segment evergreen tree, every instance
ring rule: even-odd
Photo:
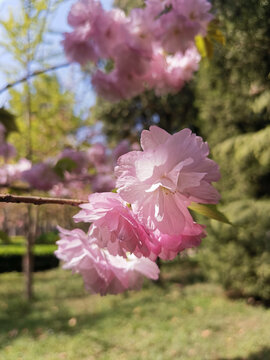
[[[270,123],[270,80],[269,76],[270,62],[270,1],[227,1],[215,0],[214,5],[220,16],[227,42],[226,47],[217,49],[212,62],[201,67],[196,87],[196,101],[198,109],[200,129],[212,146],[214,159],[220,164],[222,177],[219,187],[223,195],[224,210],[235,226],[231,228],[211,221],[208,227],[208,236],[203,242],[199,256],[200,263],[207,277],[222,283],[225,288],[239,295],[259,297],[269,301],[270,293],[270,256],[269,237],[270,225],[269,221],[270,195],[269,187],[270,171],[269,137]]]

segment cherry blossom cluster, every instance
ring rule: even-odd
[[[63,42],[64,48],[69,61],[77,62],[83,66],[90,62],[94,63],[92,78],[92,83],[98,94],[113,102],[121,99],[135,96],[147,89],[153,89],[158,95],[166,93],[179,91],[187,81],[191,79],[193,74],[198,68],[200,57],[195,45],[195,36],[200,35],[204,36],[207,31],[207,26],[213,17],[210,13],[211,5],[208,0],[146,0],[145,8],[134,8],[127,17],[122,10],[116,8],[109,11],[105,11],[98,0],[79,0],[71,9],[68,18],[68,23],[73,29],[71,33],[66,33]]]
[[[27,169],[29,164],[27,160],[22,159],[16,164],[9,164],[9,160],[13,159],[16,155],[16,150],[13,145],[12,145],[6,141],[6,134],[7,132],[5,126],[0,122],[0,165],[1,163],[0,170],[0,185],[10,184],[12,182],[18,179],[23,171]]]
[[[0,144],[0,158],[2,157],[4,161],[0,168],[0,185],[3,187],[10,187],[18,185],[22,185],[23,190],[26,184],[30,189],[34,189],[42,191],[49,191],[52,196],[58,196],[67,197],[76,195],[84,199],[86,189],[93,192],[110,191],[115,187],[115,181],[113,171],[117,158],[131,149],[128,140],[122,140],[111,152],[103,143],[94,143],[91,147],[84,151],[80,151],[69,148],[64,149],[58,156],[37,163],[33,163],[25,158],[21,158],[18,162],[10,161],[16,154],[15,148],[11,145],[5,142],[4,137]],[[1,132],[2,126],[0,126],[0,141],[1,139]]]
[[[206,234],[204,226],[194,222],[188,208],[191,202],[214,204],[219,201],[219,192],[212,186],[212,182],[218,181],[220,176],[218,165],[212,160],[208,158],[209,150],[207,143],[187,129],[182,130],[172,135],[157,126],[152,126],[149,131],[143,130],[141,137],[141,143],[142,151],[131,151],[119,157],[115,170],[117,193],[106,192],[90,194],[88,203],[82,204],[80,212],[74,216],[75,222],[84,222],[90,224],[87,234],[80,229],[70,230],[59,229],[61,238],[58,242],[58,249],[55,254],[65,262],[65,267],[81,274],[84,280],[86,288],[93,293],[99,293],[103,295],[108,293],[115,294],[128,289],[137,289],[141,286],[143,276],[153,279],[158,279],[159,269],[155,262],[158,257],[165,260],[172,260],[177,254],[185,249],[198,246]]]

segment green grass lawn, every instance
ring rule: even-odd
[[[193,272],[184,260],[182,265],[164,266],[164,287],[159,287],[150,282],[146,282],[143,291],[104,297],[86,294],[80,277],[59,269],[35,274],[35,288],[36,298],[30,306],[22,299],[23,287],[22,274],[16,273],[0,274],[0,359],[7,360],[82,360],[101,359],[115,360],[128,359],[139,360],[196,359],[241,360],[270,359],[270,311],[261,306],[250,306],[243,300],[228,300],[219,286],[202,282],[198,271]]]

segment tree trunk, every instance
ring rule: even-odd
[[[35,216],[34,209],[33,205],[29,205],[28,208],[28,230],[26,242],[26,253],[24,257],[23,264],[24,271],[25,277],[25,296],[26,300],[30,301],[33,297],[33,277],[34,261],[34,257],[33,250],[35,239],[35,229],[36,231]]]

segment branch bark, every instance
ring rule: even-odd
[[[65,64],[56,65],[45,69],[34,71],[33,73],[29,74],[26,76],[19,79],[14,82],[7,84],[2,88],[0,90],[0,94],[17,85],[21,83],[25,82],[30,78],[55,70],[66,67],[70,65],[70,63],[63,63]]]
[[[9,203],[25,203],[37,205],[50,204],[67,205],[74,206],[78,206],[82,204],[87,202],[83,200],[72,199],[56,198],[43,197],[31,196],[23,196],[7,194],[0,194],[0,202]]]

